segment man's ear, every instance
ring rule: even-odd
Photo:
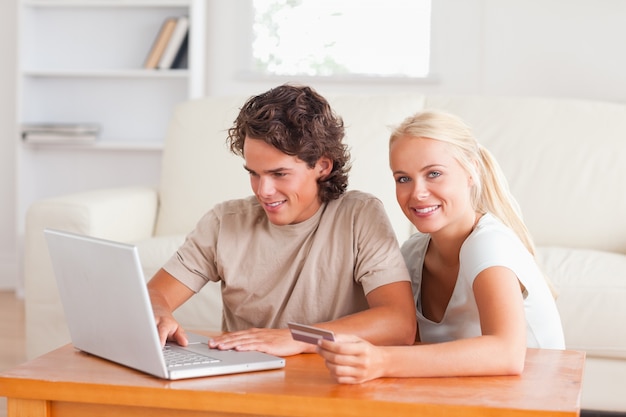
[[[323,179],[327,177],[330,173],[332,170],[333,166],[333,162],[330,158],[326,157],[321,157],[317,162],[315,168],[318,172],[318,179]]]

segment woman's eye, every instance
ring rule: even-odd
[[[401,183],[407,183],[409,180],[409,178],[405,176],[401,176],[396,178],[396,182]]]
[[[441,172],[437,171],[432,171],[434,172],[430,172],[428,175],[429,178],[436,178],[442,175]]]

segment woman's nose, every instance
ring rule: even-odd
[[[415,181],[414,196],[417,200],[425,200],[430,194],[429,190],[424,181],[418,180],[419,181]]]

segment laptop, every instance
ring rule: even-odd
[[[189,345],[185,347],[169,341],[163,349],[160,343],[137,248],[132,245],[46,228],[44,233],[73,345],[80,350],[99,357],[161,378],[171,380],[284,368],[286,359],[256,351],[248,352],[212,349],[207,346],[208,337],[188,332]],[[170,356],[179,358],[170,361]]]

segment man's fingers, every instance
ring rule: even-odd
[[[179,326],[173,335],[173,337],[176,342],[177,343],[182,346],[187,346],[188,344],[188,340],[185,332],[183,328]]]

